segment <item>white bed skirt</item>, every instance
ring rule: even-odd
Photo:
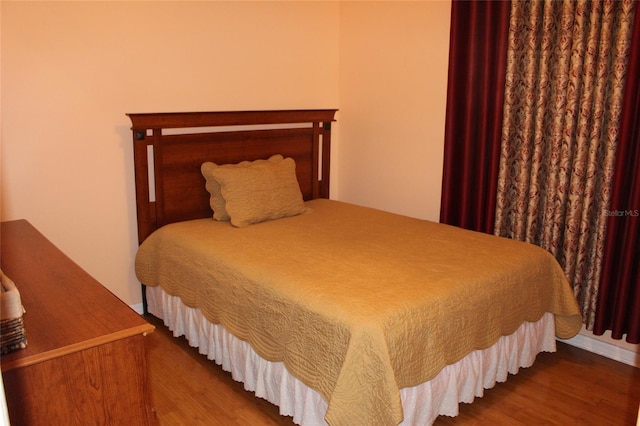
[[[221,326],[209,322],[201,315],[199,310],[184,305],[179,298],[167,294],[159,286],[146,288],[148,311],[163,320],[176,337],[185,335],[191,346],[198,347],[200,352],[231,373],[234,380],[244,383],[244,388],[280,407],[280,415],[291,416],[296,424],[308,426],[326,425],[324,418],[327,405],[319,394],[288,373],[283,363],[266,361],[255,353],[248,343],[233,336]],[[547,312],[537,323],[524,323],[511,335],[503,337],[489,349],[474,351],[455,364],[447,366],[432,380],[414,387],[400,389],[405,421],[401,425],[431,425],[439,415],[457,416],[459,402],[471,403],[475,397],[482,397],[484,390],[491,388],[498,382],[505,382],[509,373],[516,374],[521,367],[530,367],[539,352],[556,352],[554,317]]]

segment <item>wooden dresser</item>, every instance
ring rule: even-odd
[[[16,283],[26,310],[24,319],[28,348],[2,356],[0,361],[11,425],[145,425],[158,424],[151,402],[145,350],[145,335],[155,328],[67,257],[30,224],[22,220],[1,223],[0,232],[1,248],[0,255],[2,271]]]

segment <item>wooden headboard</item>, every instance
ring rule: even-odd
[[[132,122],[138,230],[138,238],[140,243],[156,229],[169,223],[212,216],[204,179],[199,168],[203,162],[210,161],[218,164],[237,163],[244,160],[256,160],[278,154],[295,159],[298,181],[305,200],[329,197],[329,186],[331,123],[337,110],[333,109],[316,110],[238,111],[214,112],[140,113],[127,114]]]

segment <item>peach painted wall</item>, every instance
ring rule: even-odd
[[[129,305],[138,305],[141,300],[139,286],[132,269],[137,244],[130,121],[124,114],[131,112],[306,108],[332,108],[338,106],[338,32],[339,3],[329,2],[24,2],[1,1],[1,53],[2,151],[1,160],[2,220],[27,219],[64,252]]]
[[[1,155],[1,220],[26,218],[75,261],[131,306],[140,303],[139,286],[132,269],[137,245],[131,143],[127,112],[301,108],[340,108],[335,129],[331,192],[335,198],[436,220],[439,212],[450,1],[412,2],[220,2],[2,2],[1,99],[2,138]]]
[[[399,2],[342,2],[340,10],[340,142],[338,164],[338,195],[342,200],[435,221],[439,219],[448,61],[450,1]]]

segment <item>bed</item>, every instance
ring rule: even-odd
[[[227,370],[249,390],[279,406],[281,413],[304,425],[365,425],[430,424],[440,415],[456,416],[459,402],[469,402],[520,369],[532,365],[538,352],[555,350],[555,338],[572,338],[583,324],[575,298],[557,262],[549,253],[532,245],[329,199],[331,129],[336,109],[129,114],[133,133],[139,249],[136,258],[136,273],[143,286],[145,310],[163,320],[176,336],[185,335],[191,344]]]

